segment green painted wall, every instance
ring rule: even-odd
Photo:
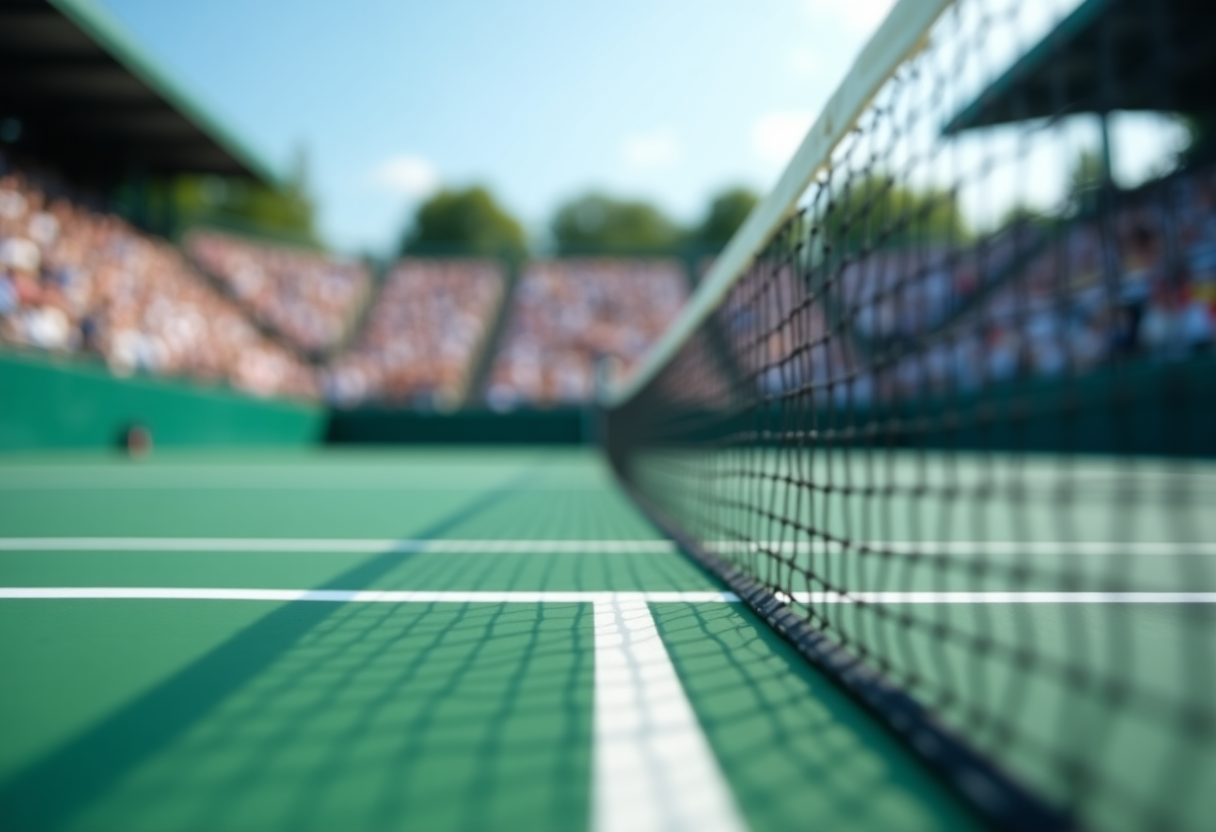
[[[325,411],[319,407],[278,400],[261,400],[221,389],[197,387],[183,382],[148,378],[117,378],[100,365],[22,353],[0,353],[0,451],[39,448],[116,447],[125,428],[136,422],[149,428],[157,446],[210,445],[281,445],[310,444],[320,439],[325,427]]]
[[[1035,378],[999,383],[979,392],[945,395],[866,408],[823,408],[814,413],[775,402],[766,411],[755,405],[738,414],[665,404],[652,391],[607,414],[605,440],[610,456],[620,464],[635,445],[705,446],[728,441],[737,445],[742,437],[761,429],[778,433],[813,425],[816,430],[835,432],[835,448],[862,447],[876,441],[880,447],[1016,452],[1216,457],[1216,355],[1203,355],[1176,362],[1137,361],[1073,377]],[[662,434],[666,426],[677,425],[683,432],[670,436]],[[878,427],[879,436],[849,428]]]
[[[347,411],[339,410],[332,413],[326,437],[328,443],[416,444],[425,443],[478,444],[577,445],[596,443],[598,426],[593,411],[580,409],[524,410],[502,413],[486,411],[460,411],[446,414],[369,408]]]

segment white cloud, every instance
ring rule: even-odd
[[[622,157],[628,166],[638,168],[657,168],[670,166],[679,160],[682,148],[676,135],[670,130],[664,128],[626,138],[621,147]]]
[[[867,32],[875,28],[885,17],[893,5],[893,0],[802,0],[801,6],[805,16],[814,23],[822,24],[828,19],[841,22],[855,31]]]
[[[798,147],[811,125],[812,117],[809,112],[801,111],[770,112],[762,116],[753,123],[750,139],[753,151],[758,157],[767,162],[781,164],[786,163]]]
[[[416,198],[426,196],[437,188],[439,184],[438,172],[432,163],[426,159],[412,154],[402,154],[385,160],[375,168],[372,177],[373,183],[382,188],[407,197]]]

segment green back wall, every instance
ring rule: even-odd
[[[157,446],[211,445],[304,445],[319,440],[325,429],[325,412],[322,408],[291,402],[257,399],[222,389],[199,387],[182,382],[147,378],[115,378],[104,366],[22,353],[0,353],[0,451],[41,448],[115,447],[126,427],[137,422],[149,428]]]

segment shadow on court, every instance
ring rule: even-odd
[[[138,829],[193,828],[385,828],[389,826],[483,828],[504,817],[529,815],[534,828],[581,826],[586,815],[592,662],[590,612],[575,604],[534,607],[356,605],[297,603],[285,605],[0,786],[0,828],[42,831],[70,827]],[[421,537],[442,537],[500,504],[535,472],[529,470],[511,483],[480,496],[422,531]],[[357,589],[371,586],[415,555],[397,552],[378,555],[328,582],[323,589]]]
[[[985,827],[850,698],[798,656],[788,644],[741,605],[654,604],[655,620],[687,693],[754,832],[794,829],[827,829],[844,832],[881,829],[893,832],[974,830]]]

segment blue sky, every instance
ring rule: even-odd
[[[762,190],[774,180],[818,107],[825,101],[889,6],[888,0],[499,0],[309,2],[305,0],[101,0],[190,91],[240,131],[265,157],[286,168],[298,146],[306,147],[324,235],[340,249],[389,252],[420,198],[439,184],[487,183],[541,240],[547,220],[557,203],[590,188],[652,199],[682,221],[695,219],[714,190],[740,182]]]

